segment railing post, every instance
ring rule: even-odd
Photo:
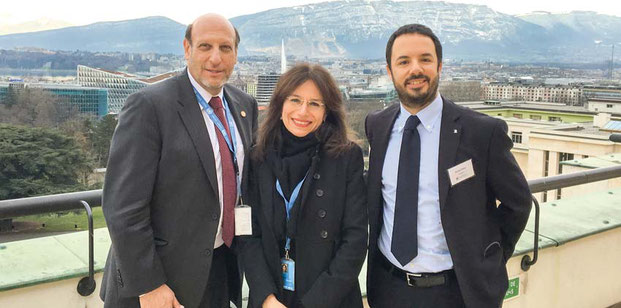
[[[524,255],[521,261],[521,269],[524,271],[528,271],[532,265],[536,264],[538,257],[538,251],[539,229],[540,211],[540,207],[538,202],[533,194],[532,199],[535,206],[535,221],[534,244],[533,257],[532,259],[528,254]]]
[[[92,211],[90,205],[86,201],[82,200],[80,202],[86,210],[88,218],[89,249],[88,260],[89,258],[89,274],[87,277],[83,277],[79,282],[77,286],[77,291],[80,295],[84,296],[88,296],[92,294],[96,287],[96,283],[94,277],[94,233]]]

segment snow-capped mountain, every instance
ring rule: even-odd
[[[285,40],[286,54],[307,57],[383,58],[387,41],[391,33],[403,24],[420,23],[429,26],[438,36],[443,44],[445,60],[484,60],[526,62],[603,62],[610,58],[611,44],[618,44],[621,50],[621,17],[604,15],[591,12],[573,12],[566,14],[553,14],[541,12],[518,16],[507,15],[493,10],[486,6],[443,2],[438,1],[342,0],[268,10],[254,14],[237,17],[230,19],[242,35],[239,55],[276,55],[280,52],[281,40]],[[38,32],[6,35],[0,37],[0,48],[37,47],[55,50],[76,50],[171,53],[182,54],[181,39],[186,26],[164,17],[150,17],[141,19],[113,22],[102,22],[90,25]]]

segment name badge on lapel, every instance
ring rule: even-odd
[[[248,235],[252,235],[252,222],[251,207],[242,204],[235,207],[235,236]]]
[[[449,178],[452,186],[453,186],[459,183],[475,176],[475,173],[473,168],[472,159],[470,159],[457,165],[449,169],[448,168]]]

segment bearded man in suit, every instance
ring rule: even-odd
[[[444,308],[467,307],[500,307],[508,285],[506,265],[526,224],[531,206],[531,198],[527,183],[510,151],[512,143],[507,134],[507,126],[504,121],[481,114],[453,103],[438,93],[439,78],[442,68],[442,47],[439,40],[429,28],[417,23],[401,27],[391,35],[386,48],[387,69],[401,102],[367,116],[366,131],[370,146],[368,181],[368,196],[370,232],[367,290],[370,307],[425,307]]]

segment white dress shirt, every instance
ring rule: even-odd
[[[203,107],[199,104],[210,139],[213,152],[218,184],[218,191],[220,210],[220,218],[214,244],[214,248],[220,247],[224,242],[222,238],[222,222],[223,200],[223,193],[222,170],[221,159],[218,140],[216,133],[216,128],[214,123],[208,115]],[[241,181],[241,174],[243,174],[244,151],[243,142],[235,123],[230,123],[234,128],[236,139],[236,154],[239,170],[240,177],[238,177],[237,181]],[[188,70],[188,76],[192,85],[204,99],[208,103],[211,99],[213,95],[212,95],[199,85]],[[226,106],[225,102],[228,104],[223,94],[223,88],[218,95],[222,100],[224,105]]]
[[[399,114],[392,128],[382,171],[383,220],[383,224],[378,243],[380,250],[393,265],[411,273],[433,273],[451,269],[453,265],[444,234],[441,220],[439,200],[438,161],[441,121],[443,105],[442,97],[438,94],[432,103],[416,114],[421,122],[417,128],[420,137],[421,145],[419,179],[419,187],[411,187],[418,190],[417,234],[418,246],[418,255],[405,266],[401,266],[391,252],[391,245],[399,164],[399,160],[403,129],[408,118],[411,114],[401,105]],[[403,185],[408,183],[398,183]]]

